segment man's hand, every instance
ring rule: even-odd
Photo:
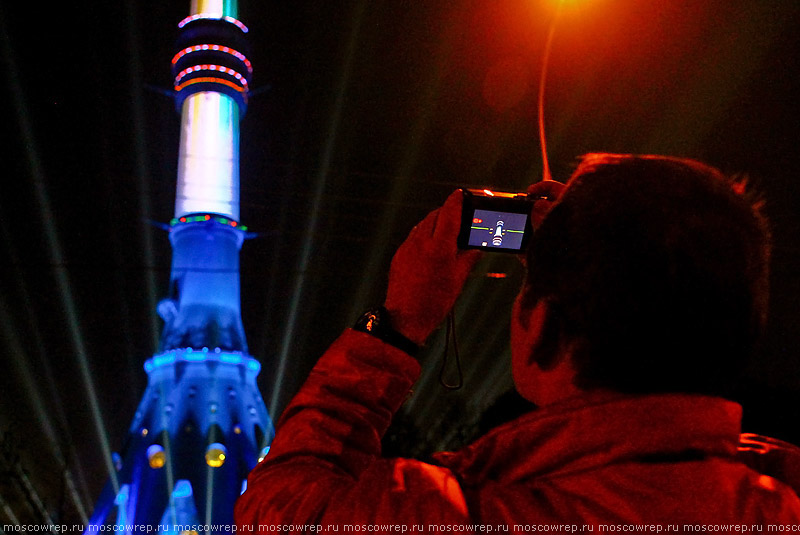
[[[530,195],[548,196],[548,200],[539,200],[535,201],[532,211],[532,225],[535,231],[540,225],[549,211],[562,194],[566,187],[565,184],[552,180],[544,180],[528,186],[527,193]]]
[[[450,195],[442,207],[432,212],[414,228],[395,254],[391,264],[385,308],[389,311],[393,328],[417,344],[422,345],[428,337],[444,319],[454,304],[472,268],[482,254],[476,250],[459,250],[456,243],[460,225],[463,193],[458,190]]]

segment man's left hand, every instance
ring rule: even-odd
[[[459,250],[456,243],[460,225],[463,196],[461,189],[450,195],[442,207],[432,212],[414,228],[395,254],[391,264],[385,308],[389,311],[393,328],[420,346],[445,318],[453,306],[472,268],[482,254],[478,250]]]

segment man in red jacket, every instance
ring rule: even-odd
[[[415,228],[393,258],[385,307],[372,311],[331,345],[282,416],[269,455],[253,471],[235,512],[239,529],[266,532],[279,530],[413,532],[547,531],[638,531],[667,532],[784,530],[800,524],[800,501],[789,483],[749,468],[739,454],[741,406],[727,400],[763,325],[766,313],[769,246],[765,221],[737,184],[699,162],[662,157],[598,154],[585,156],[566,186],[551,181],[534,184],[528,191],[549,194],[555,201],[537,201],[532,214],[536,230],[527,258],[528,275],[511,314],[512,371],[518,391],[540,408],[493,431],[459,452],[437,454],[435,464],[381,457],[380,439],[421,371],[412,355],[450,311],[479,253],[456,249],[462,195],[457,192]],[[796,449],[748,436],[745,452],[765,467],[767,457],[784,462],[784,474],[798,473]]]

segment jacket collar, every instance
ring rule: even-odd
[[[736,454],[741,424],[741,407],[736,403],[719,398],[696,395],[664,394],[665,395],[581,397],[537,410],[499,427],[472,444],[457,452],[435,454],[436,461],[454,471],[466,485],[491,480],[506,483],[522,481],[530,478],[571,473],[629,460],[665,457],[687,454],[732,457]]]

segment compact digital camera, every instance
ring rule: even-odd
[[[479,249],[492,252],[521,253],[525,251],[532,235],[531,213],[535,200],[548,198],[543,196],[530,196],[525,193],[498,192],[489,190],[463,189],[464,196],[460,230],[457,243],[458,247],[464,249]]]

